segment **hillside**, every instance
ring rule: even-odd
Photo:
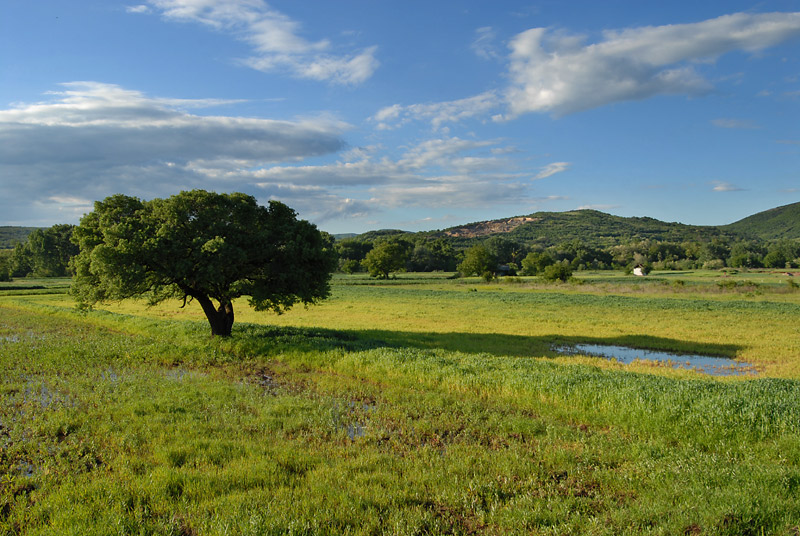
[[[27,240],[28,235],[36,229],[36,227],[0,226],[0,249],[10,249],[14,247],[16,243],[23,242]]]
[[[732,239],[738,238],[736,231],[707,226],[696,226],[664,222],[652,218],[640,217],[620,217],[593,210],[577,210],[566,212],[539,212],[524,216],[484,222],[479,222],[429,233],[433,236],[447,237],[455,243],[464,246],[472,242],[497,235],[525,244],[537,244],[545,247],[578,239],[592,246],[608,246],[633,241],[647,239],[675,242],[691,240],[707,241],[717,237]]]
[[[765,240],[788,239],[800,239],[800,202],[769,209],[720,228],[736,233],[750,236]]]

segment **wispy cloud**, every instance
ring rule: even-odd
[[[372,151],[347,151],[355,160],[312,166],[276,166],[252,172],[253,178],[261,188],[267,189],[275,185],[292,184],[296,186],[320,187],[338,191],[354,191],[359,188],[367,189],[350,196],[356,200],[366,192],[367,199],[359,199],[360,208],[369,207],[373,210],[402,207],[422,207],[435,208],[448,206],[479,207],[501,203],[513,204],[527,196],[529,187],[523,180],[524,174],[518,169],[515,161],[492,154],[492,149],[500,144],[498,140],[479,141],[445,137],[427,140],[409,148],[402,155],[393,159]]]
[[[591,210],[606,211],[611,210],[616,208],[620,208],[621,205],[611,204],[586,204],[588,205],[583,205],[576,208],[575,210]]]
[[[710,183],[714,185],[712,189],[715,192],[726,192],[743,191],[744,189],[737,186],[728,182],[720,181],[713,181]]]
[[[735,50],[757,51],[800,36],[800,13],[776,13],[758,14],[738,13],[696,23],[634,28],[605,32],[598,42],[587,44],[584,36],[567,34],[545,28],[534,28],[521,33],[511,41],[510,72],[513,83],[507,95],[510,117],[531,112],[545,112],[562,115],[622,101],[643,99],[662,94],[700,95],[713,90],[713,85],[698,72],[695,65]]]
[[[493,60],[501,58],[501,54],[495,42],[496,38],[496,33],[493,28],[488,26],[479,28],[476,31],[476,37],[471,46],[472,50],[481,58],[487,60]]]
[[[247,43],[254,49],[254,55],[241,61],[244,65],[263,71],[285,71],[294,76],[346,85],[357,85],[370,78],[379,65],[375,55],[378,47],[372,46],[353,52],[340,55],[331,51],[334,47],[328,39],[310,41],[302,36],[300,23],[277,11],[261,0],[149,0],[149,5],[166,19],[203,24],[221,32],[229,32],[238,39]],[[142,6],[135,6],[137,14]]]
[[[571,164],[568,162],[554,162],[542,168],[540,172],[534,176],[534,179],[543,179],[562,172],[568,170]]]
[[[719,118],[711,121],[712,124],[720,128],[733,129],[757,129],[761,128],[759,125],[751,121],[727,118]]]
[[[382,108],[370,119],[377,124],[378,130],[387,130],[397,128],[413,121],[429,121],[434,129],[439,129],[446,123],[457,123],[467,119],[484,117],[501,104],[501,100],[496,92],[488,91],[475,96],[457,100],[432,103],[405,105],[397,104]]]

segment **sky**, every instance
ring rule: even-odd
[[[557,0],[507,1],[465,0],[270,0],[4,0],[0,5],[0,225],[44,226],[78,222],[97,200],[119,193],[150,200],[197,188],[251,194],[264,204],[275,198],[330,233],[359,233],[376,229],[430,230],[539,212],[590,208],[621,216],[644,216],[696,225],[723,225],[773,207],[800,201],[800,0],[725,1]]]

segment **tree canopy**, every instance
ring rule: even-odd
[[[481,276],[486,276],[490,278],[497,268],[497,259],[489,251],[487,247],[482,244],[478,244],[466,250],[464,260],[458,265],[458,271],[464,276],[469,276],[475,274]]]
[[[126,195],[115,195],[95,203],[93,212],[85,215],[74,232],[74,240],[81,250],[72,263],[75,276],[72,291],[79,303],[90,305],[98,302],[144,296],[153,304],[172,298],[198,301],[211,325],[212,335],[230,336],[234,318],[233,299],[249,295],[249,303],[257,310],[270,310],[281,313],[297,303],[314,303],[330,294],[329,280],[337,262],[331,238],[306,221],[297,219],[295,211],[280,202],[270,201],[268,207],[259,206],[254,197],[241,193],[219,194],[202,190],[183,191],[169,198],[144,201]]]
[[[363,262],[372,277],[377,277],[381,279],[388,279],[390,273],[394,271],[402,270],[405,266],[412,245],[406,241],[395,239],[389,239],[377,243],[366,255]]]

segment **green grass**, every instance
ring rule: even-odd
[[[0,534],[732,534],[792,534],[800,529],[800,381],[796,380],[798,299],[775,288],[758,295],[710,287],[692,293],[655,283],[644,291],[618,282],[578,285],[490,284],[434,278],[403,285],[401,278],[389,285],[336,284],[333,298],[320,306],[275,316],[249,312],[239,303],[233,337],[213,340],[193,303],[179,313],[175,303],[148,310],[132,302],[86,313],[75,312],[63,295],[4,296],[0,304]],[[588,357],[558,356],[549,348],[553,341],[586,339],[673,349],[684,347],[759,361],[763,377],[723,380],[647,365],[624,366]]]

